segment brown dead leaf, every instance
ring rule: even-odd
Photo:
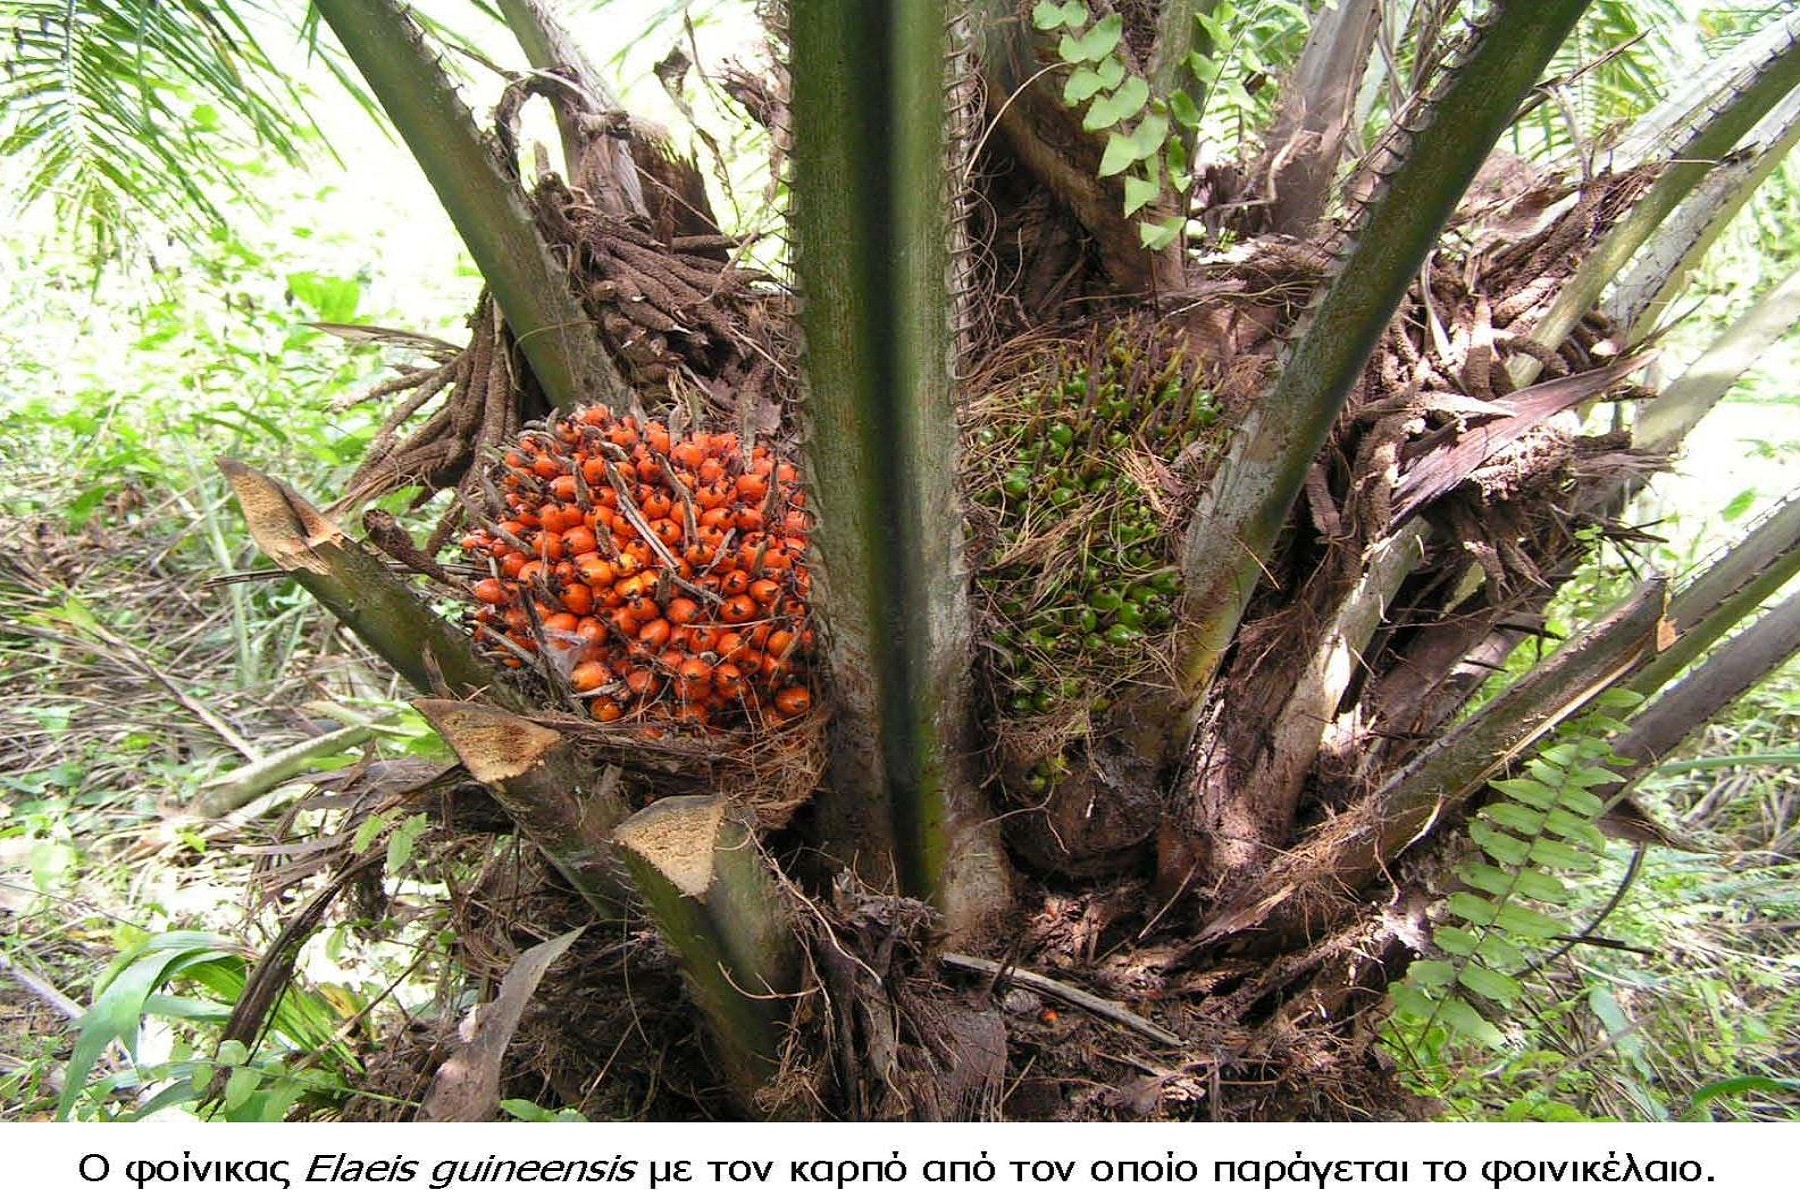
[[[438,1069],[421,1108],[420,1120],[440,1122],[466,1122],[491,1120],[498,1107],[501,1062],[530,1000],[550,965],[585,931],[585,925],[523,952],[507,971],[496,1000],[475,1010],[472,1030],[461,1047]]]

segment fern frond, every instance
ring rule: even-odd
[[[1525,992],[1519,978],[1532,969],[1533,951],[1570,935],[1569,889],[1553,872],[1592,873],[1606,841],[1595,822],[1607,805],[1600,791],[1624,779],[1608,765],[1616,760],[1605,733],[1619,726],[1607,713],[1638,706],[1640,696],[1615,689],[1599,699],[1599,712],[1580,721],[1568,737],[1530,761],[1523,771],[1490,786],[1499,797],[1478,810],[1468,830],[1478,852],[1456,866],[1454,873],[1461,887],[1444,902],[1447,914],[1432,932],[1438,955],[1415,961],[1404,979],[1389,988],[1393,1009],[1386,1033],[1416,1079],[1428,1083],[1449,1052],[1468,1042],[1493,1050],[1505,1040],[1496,1019],[1517,1004]]]

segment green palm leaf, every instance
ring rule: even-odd
[[[0,0],[0,155],[17,174],[7,182],[19,209],[46,200],[56,205],[63,227],[84,230],[101,253],[115,250],[145,218],[176,236],[191,241],[226,223],[220,203],[256,202],[253,165],[265,153],[295,164],[318,135],[296,88],[272,64],[253,27],[276,15],[252,0],[223,5],[203,0]]]

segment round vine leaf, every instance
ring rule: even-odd
[[[1103,18],[1083,35],[1064,34],[1059,44],[1059,53],[1063,60],[1070,63],[1097,62],[1109,56],[1122,40],[1123,30],[1123,18],[1115,13]]]
[[[1129,216],[1155,200],[1161,192],[1160,180],[1154,177],[1146,178],[1128,174],[1124,178],[1125,215]]]
[[[1168,103],[1170,112],[1177,122],[1188,129],[1196,129],[1200,125],[1202,116],[1200,109],[1193,99],[1186,91],[1177,89],[1169,94]]]
[[[1142,111],[1149,98],[1149,84],[1143,77],[1133,75],[1123,81],[1111,95],[1100,95],[1093,100],[1083,121],[1083,128],[1091,132],[1118,126]]]
[[[1073,106],[1088,100],[1106,87],[1103,76],[1096,68],[1083,66],[1072,72],[1065,84],[1063,98],[1066,105]]]

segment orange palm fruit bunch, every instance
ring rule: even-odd
[[[525,432],[488,472],[489,522],[464,537],[460,546],[485,572],[472,588],[474,639],[509,667],[533,663],[561,675],[598,721],[699,729],[768,728],[801,716],[812,708],[808,551],[810,523],[797,470],[760,444],[746,450],[738,434],[697,431],[677,440],[663,423],[620,416],[599,405]]]

